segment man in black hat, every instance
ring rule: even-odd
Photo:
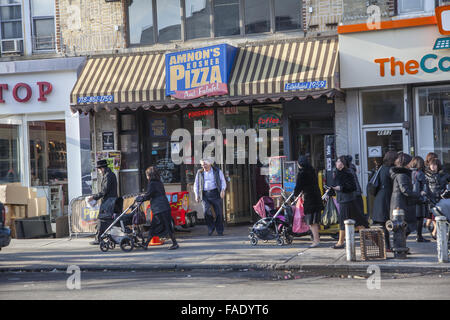
[[[117,191],[117,180],[115,175],[107,165],[107,160],[98,160],[97,163],[97,168],[98,172],[102,175],[101,190],[100,192],[96,194],[89,197],[88,201],[97,200],[101,199],[102,201],[99,212],[98,220],[97,225],[97,232],[95,241],[90,243],[94,245],[99,245],[99,238],[111,223],[113,220],[113,216],[114,210],[118,196]]]

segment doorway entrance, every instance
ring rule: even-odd
[[[292,135],[293,139],[293,144],[292,148],[293,152],[293,159],[297,160],[299,155],[305,155],[317,172],[321,171],[325,169],[325,163],[324,140],[326,135],[334,135],[334,122],[332,118],[329,119],[312,120],[294,119],[291,127],[293,131]]]

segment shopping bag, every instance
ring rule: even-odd
[[[379,173],[381,169],[381,166],[370,179],[368,183],[367,188],[368,194],[369,194],[373,196],[377,196],[376,195],[380,187],[381,182],[380,181]]]
[[[303,205],[303,201],[301,198],[297,203],[295,207],[292,208],[295,209],[294,214],[293,224],[292,231],[295,233],[304,233],[310,230],[309,226],[305,223],[305,218]]]
[[[338,223],[338,204],[334,197],[333,199],[331,196],[327,202],[321,218],[321,224],[326,227]]]

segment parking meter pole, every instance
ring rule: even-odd
[[[435,218],[437,225],[437,247],[438,259],[439,263],[444,263],[448,262],[448,241],[447,237],[448,231],[448,226],[446,217],[442,216],[438,216]]]
[[[351,219],[349,219],[344,221],[345,227],[345,233],[346,249],[346,253],[347,261],[356,261],[355,239],[355,221]]]

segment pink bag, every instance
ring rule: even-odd
[[[303,199],[299,199],[297,202],[296,206],[293,207],[294,213],[293,225],[292,230],[295,233],[304,233],[310,230],[309,226],[305,223],[305,218],[303,204]]]

